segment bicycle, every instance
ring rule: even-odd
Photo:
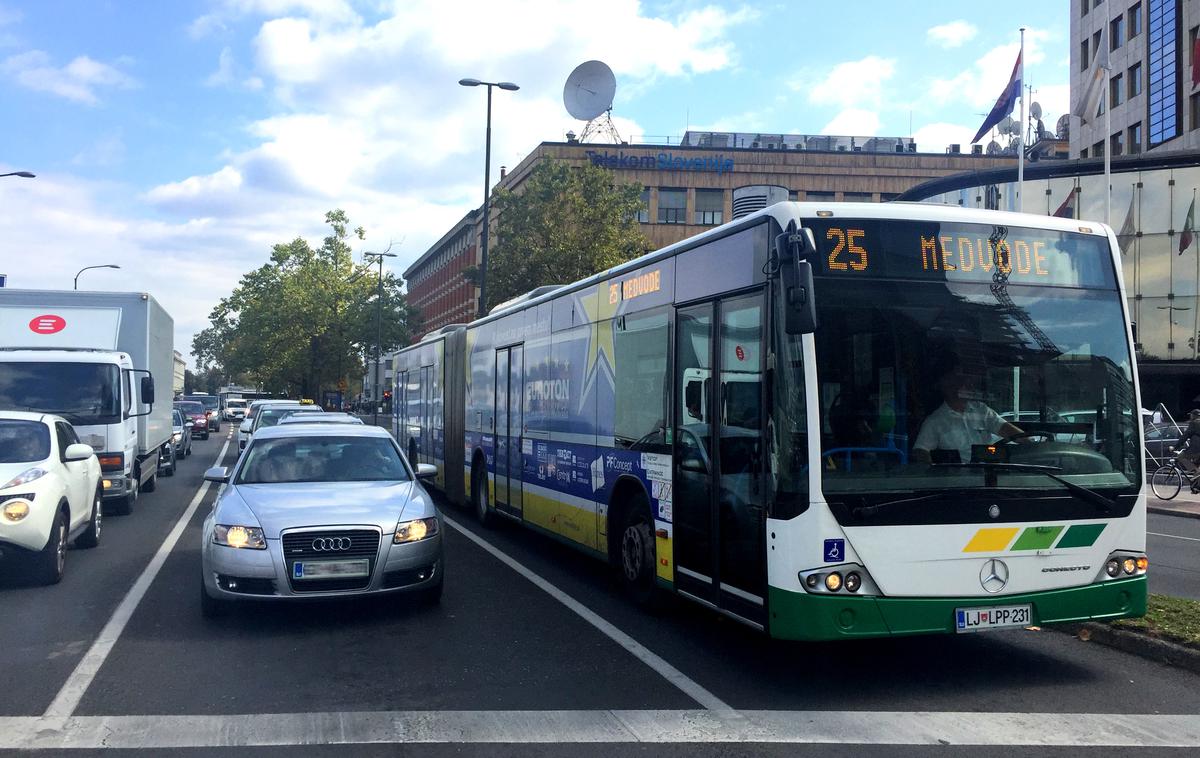
[[[1184,470],[1179,466],[1177,458],[1171,458],[1151,474],[1150,479],[1151,489],[1157,498],[1164,500],[1170,500],[1177,496],[1181,490],[1185,480],[1189,483],[1192,494],[1200,493],[1200,470],[1190,473]]]

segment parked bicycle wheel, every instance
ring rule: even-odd
[[[1151,488],[1155,496],[1163,500],[1170,500],[1178,495],[1183,485],[1183,474],[1175,465],[1167,464],[1154,471],[1150,478]]]

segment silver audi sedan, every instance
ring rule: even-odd
[[[433,465],[419,463],[415,473],[387,431],[375,426],[340,424],[298,425],[266,427],[257,431],[233,468],[209,468],[204,479],[224,485],[202,527],[201,607],[205,616],[218,616],[236,600],[281,601],[383,593],[413,595],[433,604],[440,599],[443,585],[443,523],[434,502],[417,480],[437,473]]]

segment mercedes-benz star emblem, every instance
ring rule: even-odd
[[[1009,569],[1003,561],[996,559],[991,559],[985,562],[980,572],[980,581],[984,590],[989,593],[997,593],[1006,587],[1009,576]]]
[[[351,546],[351,538],[347,537],[325,537],[313,539],[311,546],[313,550],[318,552],[331,551],[341,551],[348,550]]]

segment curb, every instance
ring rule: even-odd
[[[1059,625],[1058,629],[1079,637],[1080,632],[1087,632],[1087,641],[1094,642],[1166,664],[1200,673],[1200,650],[1169,641],[1096,622]]]
[[[1175,516],[1194,519],[1200,519],[1200,512],[1196,512],[1179,509],[1169,508],[1147,504],[1147,512],[1157,514]]]

